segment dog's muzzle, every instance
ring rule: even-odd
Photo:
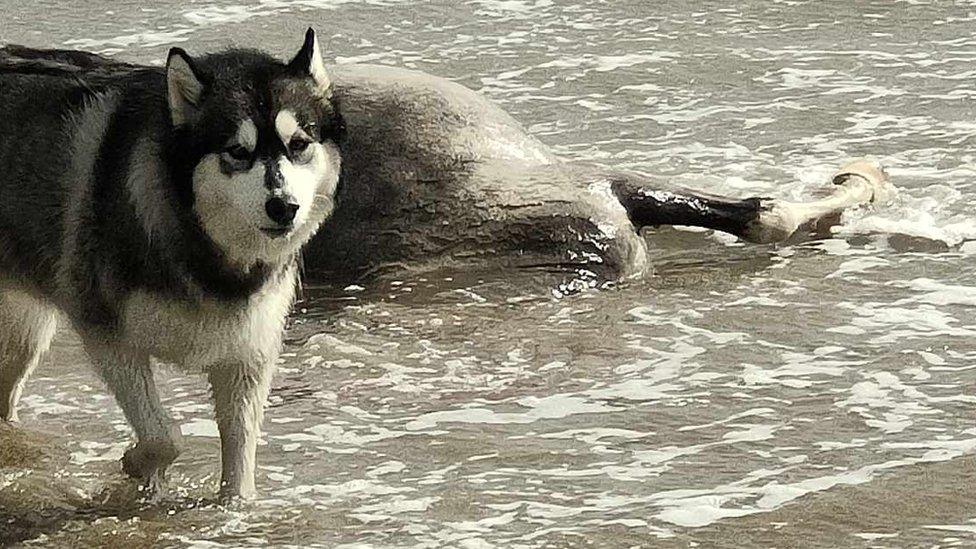
[[[268,199],[265,204],[265,210],[267,215],[272,221],[281,226],[290,226],[294,220],[299,209],[299,205],[291,195],[283,195],[281,196],[275,196]]]

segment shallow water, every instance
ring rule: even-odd
[[[735,8],[724,3],[491,0],[417,5],[390,1],[269,0],[246,4],[205,0],[196,2],[91,2],[81,6],[49,1],[5,4],[0,39],[33,45],[89,48],[140,61],[160,61],[173,43],[194,51],[253,44],[283,55],[298,47],[304,26],[314,24],[337,61],[403,65],[446,76],[488,95],[564,156],[671,176],[687,186],[740,195],[804,196],[849,157],[872,155],[881,159],[902,191],[891,206],[849,213],[835,238],[791,246],[747,246],[714,234],[665,228],[648,234],[656,274],[647,280],[562,298],[526,274],[439,272],[422,278],[384,279],[349,288],[311,287],[294,321],[259,452],[261,500],[243,509],[221,509],[206,501],[216,487],[217,445],[204,380],[161,370],[165,400],[187,436],[188,449],[170,471],[171,495],[154,507],[127,506],[117,461],[131,439],[120,412],[88,370],[76,340],[66,332],[28,386],[21,414],[27,429],[60,435],[70,457],[57,480],[76,502],[47,512],[26,535],[28,545],[150,544],[177,546],[463,547],[947,547],[976,545],[976,272],[976,188],[973,158],[976,3],[758,1]],[[0,469],[0,490],[14,481],[30,487],[29,469]]]

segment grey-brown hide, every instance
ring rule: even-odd
[[[444,79],[405,69],[364,65],[331,66],[335,97],[346,123],[346,138],[343,148],[343,175],[336,211],[305,250],[305,264],[311,275],[345,276],[390,265],[422,268],[483,262],[488,258],[510,266],[592,270],[602,277],[615,278],[644,270],[646,250],[618,199],[612,194],[607,170],[563,162],[504,111],[474,91]]]
[[[345,119],[347,137],[343,146],[343,176],[336,211],[305,250],[307,271],[327,278],[377,270],[387,265],[417,269],[491,262],[493,266],[539,268],[612,280],[640,274],[648,268],[646,243],[637,231],[643,226],[688,225],[723,231],[752,242],[767,243],[785,239],[814,220],[878,198],[889,188],[883,170],[870,163],[850,164],[841,170],[833,199],[795,205],[765,198],[731,198],[683,190],[638,174],[561,160],[504,111],[477,93],[456,83],[424,73],[385,66],[343,65],[331,67],[335,99]],[[849,189],[847,174],[855,174],[864,188]]]

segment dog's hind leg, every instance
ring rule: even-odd
[[[18,421],[17,404],[30,372],[37,366],[43,354],[48,348],[56,329],[56,311],[51,307],[19,291],[3,289],[0,293],[0,420],[9,421]]]
[[[221,440],[221,458],[222,470],[220,496],[222,500],[227,501],[237,498],[251,498],[256,494],[254,479],[257,442],[263,417],[265,402],[268,396],[273,368],[258,366],[250,367],[243,365],[229,364],[216,366],[209,370],[209,379],[213,393],[215,413]]]
[[[619,177],[611,182],[612,188],[635,226],[680,225],[704,227],[732,234],[750,242],[761,243],[779,242],[788,238],[800,228],[835,215],[850,207],[886,199],[892,189],[883,170],[875,163],[863,161],[846,165],[831,179],[835,187],[830,197],[821,200],[799,203],[763,198],[734,199],[669,189],[659,189],[644,185],[637,178]]]
[[[181,439],[180,432],[160,402],[148,355],[121,349],[115,346],[98,343],[89,343],[86,348],[97,372],[114,396],[137,437],[137,443],[125,453],[122,460],[123,470],[131,477],[143,480],[147,489],[154,492],[160,485],[166,469],[179,454]]]

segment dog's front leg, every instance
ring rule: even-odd
[[[216,419],[220,435],[222,472],[220,490],[221,501],[231,501],[237,498],[251,498],[256,494],[254,480],[256,448],[263,416],[264,405],[267,398],[274,364],[274,360],[259,364],[234,363],[218,365],[209,369],[209,379],[213,392]]]
[[[99,375],[113,394],[137,437],[137,444],[125,453],[122,462],[124,471],[130,476],[143,481],[148,495],[154,496],[160,487],[166,469],[179,454],[182,434],[162,406],[157,391],[148,355],[98,341],[86,341],[86,349]]]

